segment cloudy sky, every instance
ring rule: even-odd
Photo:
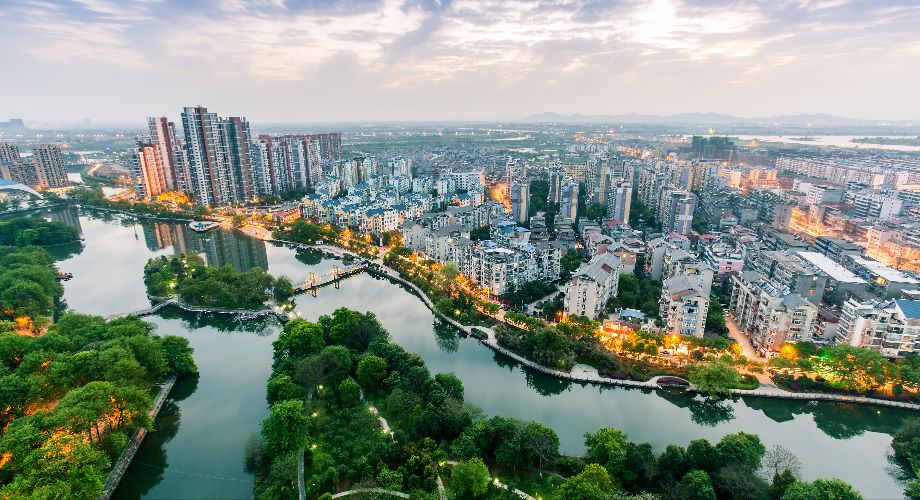
[[[243,115],[260,122],[510,119],[544,111],[591,114],[713,112],[750,116],[822,112],[871,119],[920,119],[920,1],[786,0],[740,1],[714,0],[587,1],[427,0],[140,0],[0,0],[0,50],[3,60],[0,82],[0,120],[7,115],[35,122],[68,122],[90,117],[94,122],[138,122],[150,114],[178,115],[181,106],[202,104],[224,115]]]

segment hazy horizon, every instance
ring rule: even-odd
[[[224,116],[245,116],[254,123],[506,122],[545,112],[590,115],[714,113],[746,117],[821,113],[871,121],[920,120],[920,99],[916,98],[920,64],[920,5],[912,1],[800,0],[768,2],[708,0],[702,3],[668,0],[641,2],[526,2],[426,0],[240,0],[229,2],[158,0],[123,4],[107,0],[39,1],[9,0],[0,5],[0,37],[8,70],[0,84],[0,120],[18,116],[32,123],[73,124],[87,118],[98,124],[141,124],[145,116],[164,115],[177,119],[182,106],[203,105]]]

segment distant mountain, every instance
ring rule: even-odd
[[[683,113],[668,115],[627,114],[619,115],[599,115],[565,114],[550,112],[544,112],[523,117],[521,122],[542,123],[548,122],[565,123],[611,123],[705,125],[809,125],[817,127],[836,126],[856,126],[879,125],[886,123],[895,124],[905,124],[910,122],[904,121],[890,121],[857,119],[837,116],[821,113],[813,114],[784,115],[761,117],[742,117],[709,112]]]

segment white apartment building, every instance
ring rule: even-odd
[[[818,311],[816,306],[796,293],[791,293],[785,288],[781,288],[756,272],[748,271],[732,277],[732,294],[729,309],[734,315],[742,333],[750,339],[753,346],[763,354],[777,351],[784,342],[812,341]]]
[[[609,299],[617,295],[619,276],[622,269],[622,261],[617,257],[607,252],[594,257],[591,261],[582,265],[573,275],[569,283],[564,286],[564,305],[566,314],[571,315],[587,316],[592,319],[598,319],[602,313]]]
[[[690,276],[680,275],[664,280],[659,305],[660,318],[664,325],[665,333],[671,335],[693,336],[701,339],[704,335],[706,318],[709,304],[709,296],[699,276]]]
[[[874,218],[882,220],[889,220],[899,216],[903,202],[900,198],[885,196],[874,193],[859,193],[854,198],[854,212],[857,216],[865,218]]]
[[[851,345],[879,350],[884,357],[893,358],[904,356],[920,350],[920,301],[899,299],[884,302],[872,301],[863,303],[850,299],[843,303],[837,330],[837,344],[847,343]]]

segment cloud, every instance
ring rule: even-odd
[[[611,90],[637,92],[636,103],[655,103],[673,110],[680,92],[713,94],[774,89],[776,96],[793,91],[792,81],[830,83],[882,91],[881,76],[888,74],[919,80],[920,67],[907,65],[906,55],[915,58],[920,40],[920,6],[909,0],[649,0],[336,0],[245,0],[217,1],[150,0],[131,2],[108,0],[9,0],[0,5],[0,42],[37,64],[77,66],[91,62],[101,64],[112,76],[124,72],[147,75],[152,81],[172,77],[200,95],[217,86],[268,92],[282,88],[319,89],[342,100],[351,97],[343,89],[389,99],[374,110],[382,114],[411,106],[413,101],[449,91],[485,100],[482,106],[447,105],[448,114],[485,107],[516,114],[518,107],[529,107],[525,114],[550,108],[576,112],[609,112],[601,106]],[[799,86],[799,91],[822,101],[820,91]],[[843,102],[838,111],[867,109]],[[892,98],[890,110],[907,111]],[[687,88],[682,82],[700,82],[701,88]],[[331,89],[319,84],[325,80],[338,82]],[[740,98],[736,105],[751,107],[751,101]],[[653,89],[667,96],[643,95]],[[510,100],[502,93],[516,89]],[[743,114],[743,109],[718,109]],[[346,60],[349,72],[338,66]],[[540,101],[547,96],[560,102]]]

